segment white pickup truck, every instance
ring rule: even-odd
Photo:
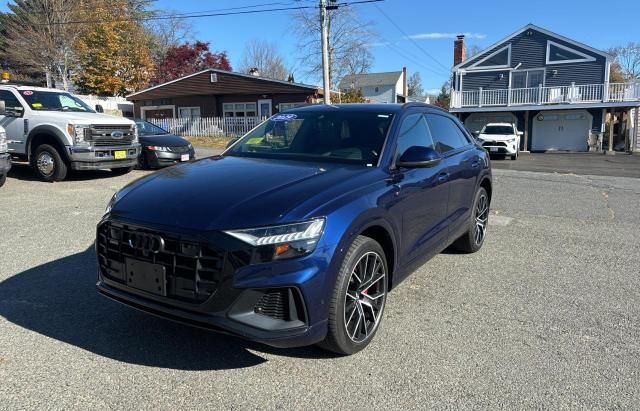
[[[11,161],[10,156],[7,151],[8,150],[5,130],[0,126],[0,187],[2,187],[6,180],[7,174],[11,167]],[[4,108],[0,102],[0,115],[4,112]]]
[[[84,102],[71,94],[62,90],[7,84],[1,84],[0,89],[0,101],[4,102],[5,111],[0,117],[0,125],[7,131],[8,151],[13,158],[27,160],[41,179],[45,181],[60,181],[66,177],[68,169],[83,170],[110,169],[115,173],[123,174],[128,172],[136,165],[140,150],[135,122],[131,120],[98,113]]]

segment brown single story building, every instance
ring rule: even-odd
[[[126,99],[134,103],[134,117],[146,119],[161,118],[237,117],[265,117],[300,105],[318,102],[322,95],[322,89],[316,86],[271,79],[252,75],[213,69],[208,69],[128,95]]]

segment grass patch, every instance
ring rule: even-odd
[[[234,138],[232,137],[223,136],[201,137],[191,137],[185,136],[184,138],[188,141],[195,146],[223,149],[226,148],[227,144]]]

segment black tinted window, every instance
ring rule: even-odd
[[[395,155],[396,161],[410,146],[416,146],[433,147],[433,140],[430,132],[425,120],[424,115],[420,114],[414,114],[404,118],[398,137]]]
[[[426,118],[437,150],[443,153],[463,147],[470,143],[467,138],[452,120],[444,116],[432,114],[427,114]]]
[[[3,100],[5,103],[5,107],[10,108],[22,107],[22,106],[14,95],[14,94],[9,91],[5,90],[0,90],[0,100]]]

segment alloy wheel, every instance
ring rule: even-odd
[[[385,265],[382,258],[378,253],[371,251],[364,254],[355,265],[351,273],[345,299],[344,316],[344,324],[347,335],[353,342],[358,343],[365,341],[376,330],[383,312],[386,296],[386,292],[384,279],[386,275]]]
[[[488,222],[489,212],[489,204],[487,195],[483,192],[478,199],[475,210],[475,235],[474,237],[476,245],[481,245],[485,237]]]
[[[47,151],[43,151],[38,155],[37,160],[37,165],[39,172],[43,175],[48,177],[52,175],[55,168],[55,164],[53,156]]]

